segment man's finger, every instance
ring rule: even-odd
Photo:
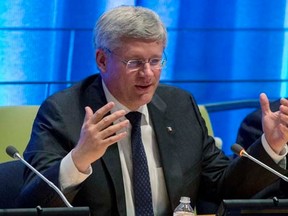
[[[91,123],[95,123],[94,124],[99,122],[107,113],[111,111],[111,109],[115,106],[114,102],[108,102],[108,103],[96,111],[93,115],[91,119]]]
[[[85,115],[84,122],[87,122],[93,115],[93,110],[88,106],[86,106],[85,109]]]
[[[260,102],[262,113],[262,115],[265,115],[271,112],[270,107],[269,101],[267,95],[265,93],[261,93],[260,96]]]

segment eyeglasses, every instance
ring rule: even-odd
[[[162,69],[165,66],[167,59],[164,51],[163,54],[162,58],[152,58],[147,60],[135,59],[126,60],[120,59],[123,57],[121,57],[107,48],[105,48],[105,50],[114,55],[118,57],[122,63],[126,65],[126,69],[130,71],[131,72],[138,71],[143,68],[143,66],[147,63],[149,63],[151,71],[156,70]]]

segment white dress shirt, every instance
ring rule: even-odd
[[[262,134],[261,139],[263,147],[265,150],[274,161],[277,165],[278,163],[280,167],[284,169],[286,169],[286,165],[287,161],[286,160],[286,156],[288,152],[288,148],[286,144],[282,150],[279,155],[273,151],[273,150],[269,145],[266,139],[264,134]]]

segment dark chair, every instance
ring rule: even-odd
[[[0,209],[3,208],[3,209],[8,208],[16,208],[16,200],[23,184],[24,183],[23,176],[24,169],[25,165],[20,162],[22,161],[15,160],[14,161],[10,161],[2,163],[0,163]]]

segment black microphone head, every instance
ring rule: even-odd
[[[6,152],[10,157],[15,158],[15,154],[18,153],[19,154],[18,150],[14,147],[13,146],[9,146],[6,148]]]
[[[244,148],[240,145],[236,143],[231,146],[231,150],[236,154],[240,156],[242,156],[243,151],[245,151]]]

